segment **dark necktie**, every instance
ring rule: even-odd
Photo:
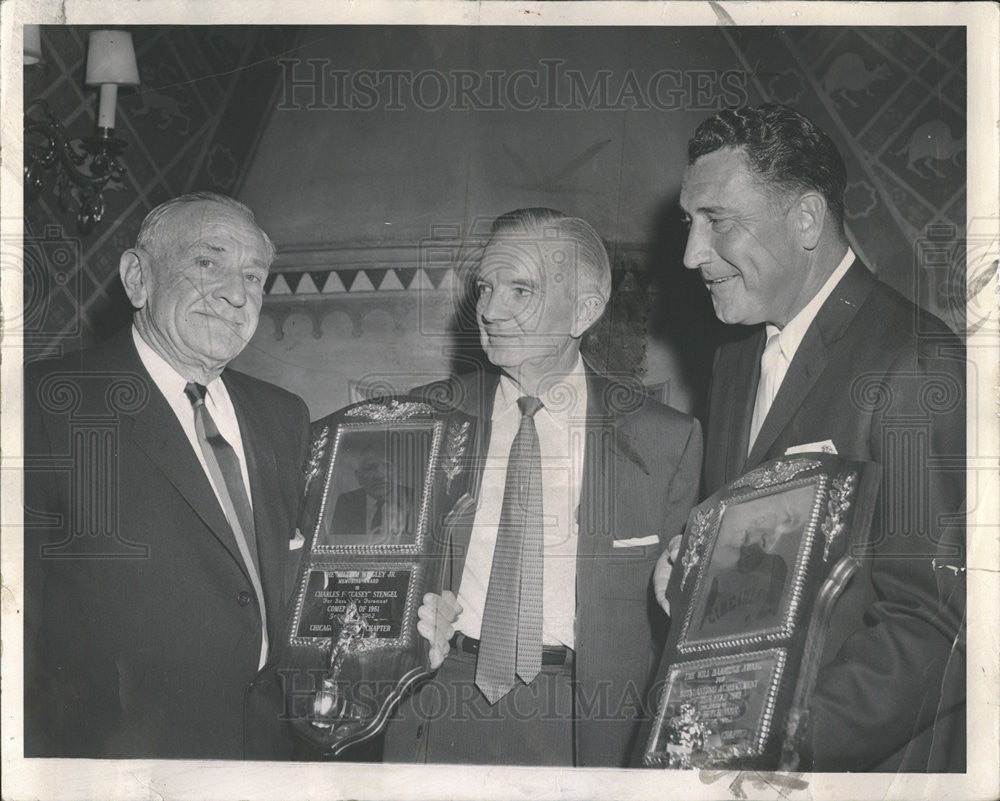
[[[490,703],[494,703],[513,687],[515,672],[528,685],[541,669],[542,643],[542,495],[540,446],[533,416],[542,406],[541,401],[533,397],[520,397],[518,403],[522,417],[510,450],[499,525],[483,616],[480,647],[476,670],[476,682]]]
[[[258,600],[262,624],[262,654],[266,654],[268,645],[264,596],[259,575],[254,519],[243,478],[238,456],[233,448],[220,433],[204,402],[207,390],[204,385],[191,382],[185,385],[185,393],[193,407],[196,433],[207,466],[227,518],[230,523],[237,545]]]
[[[374,535],[381,533],[381,529],[383,520],[383,509],[385,504],[384,500],[376,502],[376,507],[372,515],[370,522],[369,533]]]

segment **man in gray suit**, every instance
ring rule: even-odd
[[[587,222],[549,209],[520,209],[497,218],[474,278],[481,345],[495,369],[462,374],[416,391],[443,408],[459,409],[478,418],[475,520],[467,539],[452,543],[443,612],[458,610],[451,647],[437,676],[405,702],[386,730],[385,760],[493,764],[616,766],[627,764],[643,709],[643,698],[654,658],[650,572],[666,541],[681,531],[697,491],[701,456],[700,428],[694,419],[651,399],[639,388],[625,386],[595,373],[580,356],[580,339],[604,312],[612,288],[609,261],[602,240]]]

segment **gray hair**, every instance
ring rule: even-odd
[[[155,251],[162,233],[163,223],[175,209],[186,204],[205,201],[214,202],[227,207],[243,217],[260,232],[264,240],[266,249],[266,260],[269,265],[273,262],[276,254],[276,248],[267,235],[257,224],[253,212],[245,205],[230,197],[209,191],[200,191],[185,194],[169,200],[157,206],[147,214],[142,223],[134,247],[151,253]]]
[[[494,221],[490,233],[490,241],[503,234],[519,234],[540,237],[539,244],[554,243],[568,240],[576,248],[575,263],[580,287],[592,290],[605,304],[609,300],[612,285],[610,262],[603,240],[592,226],[581,218],[568,216],[561,212],[550,208],[536,207],[518,209],[503,214]]]

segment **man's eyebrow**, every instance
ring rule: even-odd
[[[539,285],[533,279],[527,278],[523,278],[520,277],[512,279],[511,284],[515,286],[521,286],[531,288],[535,288]]]
[[[700,206],[695,211],[700,213],[712,215],[713,214],[727,213],[727,209],[724,207],[709,205],[707,206]]]
[[[215,242],[208,240],[197,240],[190,245],[188,250],[193,252],[206,250],[215,253],[223,253],[227,252],[227,248],[224,244]]]
[[[532,288],[538,288],[538,282],[531,278],[519,277],[510,278],[509,284],[515,286],[522,286]],[[491,277],[486,277],[479,275],[474,280],[478,283],[485,283],[493,285],[497,282]]]
[[[225,254],[231,251],[224,242],[217,242],[209,240],[199,240],[189,245],[188,252],[194,254],[207,251],[213,253]],[[263,258],[252,258],[250,265],[252,267],[258,267],[266,272],[269,267],[268,263]]]

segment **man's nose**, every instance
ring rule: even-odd
[[[478,303],[479,315],[484,322],[488,322],[509,319],[511,315],[509,306],[501,296],[504,294],[495,290],[490,292],[486,292],[481,295]]]
[[[247,289],[242,271],[228,271],[220,280],[217,285],[213,294],[217,298],[225,300],[231,305],[235,307],[242,307],[247,301]]]
[[[684,266],[688,269],[695,270],[710,261],[712,250],[710,233],[705,225],[693,221],[688,232],[688,236],[683,259]]]

